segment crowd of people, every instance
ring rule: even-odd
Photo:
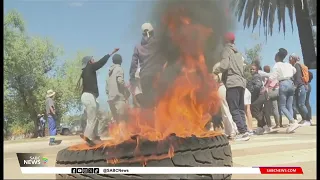
[[[280,48],[275,57],[275,64],[271,70],[270,66],[265,66],[262,68],[259,60],[253,62],[249,65],[244,63],[244,59],[240,52],[235,48],[235,35],[229,32],[225,37],[225,46],[223,50],[221,62],[215,65],[213,69],[213,73],[220,84],[219,92],[221,97],[221,114],[225,130],[225,134],[231,139],[245,141],[249,140],[251,135],[260,135],[277,132],[279,127],[285,127],[282,121],[282,114],[289,120],[289,124],[286,130],[287,133],[292,133],[299,127],[311,125],[312,115],[309,100],[311,89],[310,83],[313,78],[313,74],[308,69],[305,65],[300,62],[300,57],[292,53],[289,57],[289,62],[284,62],[288,54],[287,49]],[[245,67],[250,67],[251,78],[245,80],[244,73]],[[257,129],[253,130],[252,121],[252,117],[257,120]],[[302,120],[298,123],[297,114],[301,114]],[[272,123],[271,116],[274,116],[275,124]]]
[[[309,100],[311,88],[309,83],[312,79],[312,74],[305,65],[300,63],[300,59],[297,55],[293,54],[289,56],[289,63],[284,62],[288,52],[284,48],[280,48],[275,57],[275,64],[272,70],[268,65],[262,68],[259,61],[254,62],[250,65],[251,79],[246,79],[244,75],[245,68],[249,66],[244,63],[244,58],[235,45],[235,35],[232,33],[227,33],[224,37],[224,47],[221,57],[221,61],[213,67],[213,76],[220,85],[218,90],[221,100],[221,109],[220,118],[223,122],[225,134],[231,139],[248,141],[253,134],[261,135],[277,131],[277,128],[284,127],[282,123],[282,115],[285,115],[290,122],[287,128],[287,133],[293,133],[298,127],[311,125],[311,111]],[[99,104],[97,100],[99,96],[98,85],[96,71],[103,67],[108,61],[111,56],[113,65],[110,67],[107,80],[106,93],[108,97],[108,101],[113,120],[121,124],[121,120],[126,119],[126,109],[128,105],[128,99],[132,93],[134,106],[146,110],[154,108],[156,96],[156,90],[153,85],[156,76],[163,68],[166,62],[155,58],[154,47],[157,42],[152,25],[149,23],[145,23],[141,26],[142,30],[142,40],[134,49],[129,75],[130,81],[129,87],[124,80],[124,71],[122,67],[122,58],[120,54],[114,54],[119,51],[119,47],[95,63],[93,56],[87,56],[82,59],[82,72],[78,82],[77,87],[81,92],[81,102],[85,108],[86,118],[86,125],[85,130],[81,137],[91,146],[101,143],[100,135],[102,134],[100,126],[104,124],[98,121],[97,115]],[[54,145],[56,132],[54,103],[53,98],[55,94],[52,90],[47,91],[46,110],[49,123],[50,145]],[[257,129],[253,130],[252,117],[258,121]],[[301,114],[302,120],[299,124],[297,118],[297,114]],[[275,126],[271,121],[271,115],[275,120]],[[43,126],[40,127],[38,133],[42,132]]]

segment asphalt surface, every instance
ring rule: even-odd
[[[302,175],[233,175],[231,179],[316,179],[316,126],[311,126],[307,127],[302,127],[296,130],[296,132],[292,134],[286,134],[284,129],[279,129],[279,133],[259,136],[253,136],[248,142],[230,142],[232,150],[234,167],[270,166],[298,166],[302,167],[304,174]],[[83,141],[77,136],[70,137],[63,137],[61,136],[57,138],[63,140],[61,144],[57,146],[48,147],[48,138],[30,141],[27,140],[18,142],[4,142],[4,179],[54,179],[56,175],[31,175],[21,174],[19,165],[16,154],[18,152],[44,153],[48,159],[48,165],[54,167],[56,155],[58,151],[71,145],[79,143]]]

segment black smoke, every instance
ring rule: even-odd
[[[179,48],[174,46],[168,35],[169,35],[168,28],[166,24],[162,23],[162,18],[166,15],[171,11],[175,11],[175,16],[179,16],[183,14],[179,10],[183,9],[183,13],[185,13],[191,20],[193,24],[200,24],[213,30],[212,36],[207,40],[205,48],[205,53],[207,68],[210,73],[214,64],[219,61],[217,48],[221,45],[221,38],[226,32],[231,31],[233,27],[232,14],[228,10],[228,0],[160,0],[155,2],[154,1],[152,12],[151,14],[152,22],[156,22],[157,26],[156,33],[158,37],[159,41],[159,51],[165,58],[166,56],[167,61],[172,63],[176,61],[177,57],[180,53]],[[192,48],[192,44],[188,44],[190,45]],[[188,43],[193,43],[189,41]]]
[[[216,63],[220,60],[218,47],[221,46],[222,38],[226,32],[232,31],[233,25],[232,14],[228,10],[228,0],[160,0],[154,2],[152,6],[153,8],[150,15],[151,21],[156,23],[155,31],[158,41],[158,57],[164,59],[168,62],[168,66],[161,74],[158,89],[161,98],[161,92],[166,92],[167,89],[173,82],[179,74],[181,66],[176,62],[180,54],[180,48],[175,46],[169,36],[168,24],[163,23],[163,19],[170,11],[171,18],[176,18],[180,16],[185,16],[191,19],[192,24],[199,24],[212,29],[213,33],[205,42],[205,59],[208,72],[210,73],[215,63]],[[195,41],[191,40],[185,42],[185,46],[192,47],[188,50],[192,51],[193,43]],[[180,28],[182,34],[186,29]],[[193,34],[189,35],[193,37]]]

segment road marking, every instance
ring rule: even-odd
[[[285,151],[273,153],[264,153],[257,155],[250,155],[238,157],[233,157],[233,161],[235,165],[236,164],[249,167],[254,166],[269,166],[283,164],[288,164],[317,161],[316,160],[316,148],[311,148],[313,149],[305,149],[299,150]]]
[[[310,143],[316,143],[316,140],[314,139],[310,140],[285,140],[277,141],[259,142],[235,144],[231,144],[231,149],[234,150],[249,149],[261,147],[276,145],[288,145],[293,144]],[[247,142],[249,142],[248,140]]]

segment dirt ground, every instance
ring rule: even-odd
[[[279,133],[270,135],[254,136],[248,142],[231,142],[234,167],[271,166],[301,166],[304,173],[303,175],[233,175],[231,179],[316,179],[316,126],[312,126],[308,127],[301,127],[292,134],[286,134],[284,129],[280,129]],[[48,146],[48,138],[44,138],[35,140],[28,140],[13,142],[4,141],[4,179],[54,179],[56,175],[28,175],[22,174],[19,165],[16,154],[18,152],[22,153],[23,152],[44,153],[48,159],[48,166],[54,166],[56,155],[58,151],[71,145],[80,143],[81,139],[77,136],[60,136],[56,138],[63,140],[61,144],[57,146],[51,147]]]

